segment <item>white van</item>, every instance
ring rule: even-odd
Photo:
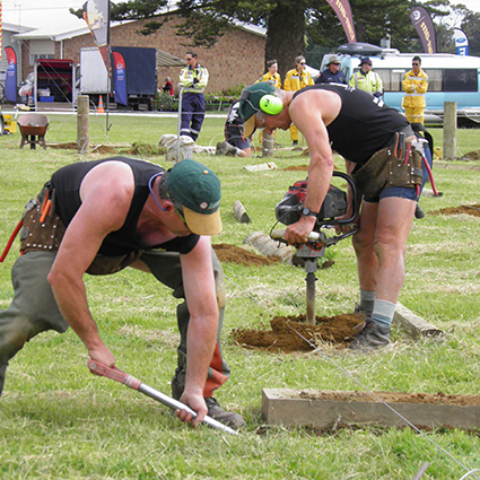
[[[480,124],[480,57],[470,56],[461,56],[453,54],[406,54],[394,49],[384,49],[374,45],[358,43],[350,43],[338,48],[338,56],[346,79],[350,79],[351,75],[359,69],[360,59],[367,56],[372,60],[373,70],[381,77],[384,88],[384,101],[388,105],[402,112],[402,100],[405,94],[402,87],[403,78],[405,73],[411,70],[411,61],[415,55],[421,56],[421,69],[428,75],[429,81],[428,91],[425,96],[427,106],[425,111],[426,121],[443,121],[444,102],[456,102],[459,121],[466,120]],[[331,54],[324,56],[321,70],[325,69]]]

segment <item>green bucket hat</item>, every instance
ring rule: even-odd
[[[244,124],[244,137],[248,138],[255,132],[255,113],[261,111],[260,106],[260,99],[265,95],[274,93],[276,89],[271,82],[261,82],[252,85],[244,89],[240,99],[239,112],[242,117]]]
[[[213,171],[200,163],[190,159],[185,159],[177,164],[168,171],[167,182],[167,186],[172,195],[182,204],[186,224],[193,233],[200,235],[215,235],[221,232],[222,226],[219,209],[221,194],[221,188],[220,181]]]

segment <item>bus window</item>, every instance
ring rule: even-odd
[[[435,69],[424,70],[428,78],[428,92],[443,92],[443,84],[444,70]]]
[[[405,70],[394,69],[393,71],[392,69],[392,90],[390,91],[394,91],[398,92],[403,91],[403,84],[402,84],[405,72]]]
[[[394,70],[386,69],[378,69],[374,70],[380,77],[383,85],[384,91],[389,92],[399,92],[403,91],[402,83],[405,70],[401,69],[392,69]]]
[[[450,70],[445,70],[445,92],[476,92],[478,89],[478,83],[477,76],[478,74],[476,69],[454,69]]]

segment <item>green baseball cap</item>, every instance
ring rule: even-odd
[[[221,232],[222,226],[219,209],[221,194],[221,186],[220,181],[216,175],[212,170],[200,163],[190,159],[186,159],[174,165],[168,172],[167,181],[167,186],[172,195],[182,204],[185,221],[189,229],[194,233],[200,235],[215,235]]]
[[[244,124],[244,137],[249,138],[255,132],[255,113],[261,111],[260,106],[260,100],[264,95],[273,94],[276,90],[272,82],[260,82],[247,87],[243,91],[240,99],[239,112],[242,117]]]

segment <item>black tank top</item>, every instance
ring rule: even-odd
[[[124,255],[136,250],[148,248],[138,242],[136,229],[141,212],[149,195],[148,183],[152,176],[165,171],[162,167],[140,160],[123,157],[113,157],[101,160],[77,163],[63,167],[53,174],[51,183],[54,188],[54,209],[67,227],[81,205],[81,201],[79,192],[81,183],[86,174],[93,168],[102,163],[113,161],[122,162],[129,165],[134,175],[135,187],[134,193],[130,208],[125,221],[120,229],[106,236],[98,253],[108,256],[117,256]],[[193,234],[186,237],[179,237],[147,249],[160,248],[181,253],[189,253],[198,242],[199,236]]]
[[[408,120],[398,112],[384,104],[383,101],[365,92],[346,85],[336,84],[322,84],[303,88],[295,94],[294,98],[309,90],[316,89],[330,90],[338,94],[341,98],[342,105],[339,115],[327,128],[332,148],[346,159],[355,163],[363,164],[377,151],[387,146],[395,133],[409,126]]]

